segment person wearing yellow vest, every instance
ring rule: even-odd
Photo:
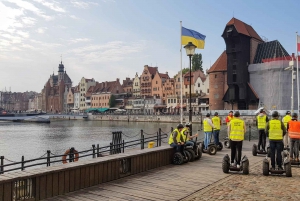
[[[208,146],[210,142],[211,137],[213,130],[214,128],[215,130],[215,127],[212,122],[210,118],[210,113],[207,113],[206,118],[204,118],[203,123],[203,128],[205,136],[204,141],[204,151],[207,151]]]
[[[182,144],[183,146],[184,142],[184,141],[182,137],[181,132],[184,127],[182,124],[178,124],[176,129],[174,129],[170,135],[168,143],[171,147],[176,148],[176,151],[181,151],[180,149]]]
[[[277,111],[273,111],[272,116],[272,120],[268,121],[266,127],[266,133],[269,139],[270,146],[271,152],[271,170],[275,170],[275,154],[276,156],[276,163],[278,166],[278,170],[283,170],[282,165],[282,155],[281,153],[283,149],[283,137],[286,133],[286,129],[283,123],[277,118],[279,118],[279,114]]]
[[[292,160],[296,160],[294,161],[299,162],[299,154],[300,136],[300,123],[298,120],[298,115],[297,113],[293,113],[292,116],[292,120],[288,122],[287,127],[287,131],[289,135],[290,139],[290,159]]]
[[[215,145],[218,146],[219,144],[219,135],[221,124],[221,120],[219,116],[218,117],[218,112],[215,112],[213,119],[212,117],[212,122],[215,127],[214,131],[213,129],[214,141]]]
[[[185,128],[183,128],[181,132],[183,140],[184,140],[185,144],[185,145],[190,146],[194,146],[194,144],[193,140],[190,140],[198,136],[198,133],[195,133],[197,134],[191,136],[188,134],[190,134],[189,130],[190,131],[191,124],[189,121],[187,124],[186,122]]]
[[[282,118],[282,122],[283,122],[286,129],[287,129],[287,125],[290,120],[291,122],[292,117],[291,116],[291,112],[289,111],[287,111],[285,116]],[[283,140],[284,146],[284,148],[288,148],[289,146],[289,136],[287,135],[285,135]]]
[[[239,111],[236,111],[234,114],[234,118],[232,119],[231,120],[228,126],[228,134],[229,134],[228,138],[230,139],[231,155],[231,166],[235,166],[234,161],[236,156],[236,152],[237,152],[237,156],[236,167],[240,169],[240,165],[242,153],[242,148],[244,137],[245,131],[246,133],[246,128],[244,120],[240,119],[240,115]]]
[[[266,134],[265,132],[266,124],[269,120],[263,109],[261,109],[259,114],[256,119],[257,119],[256,123],[259,133],[258,150],[261,150],[260,147],[262,147],[262,152],[263,150],[265,153],[266,149],[265,151],[266,141]]]

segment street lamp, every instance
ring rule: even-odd
[[[184,47],[186,51],[187,56],[189,56],[190,63],[190,67],[189,72],[190,72],[189,81],[189,88],[190,86],[189,91],[189,122],[192,123],[192,115],[191,98],[191,59],[195,52],[195,50],[196,46],[191,42],[188,43],[188,44],[184,46]],[[192,135],[192,126],[190,129],[190,135]]]

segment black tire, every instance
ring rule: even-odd
[[[195,160],[199,160],[200,159],[202,155],[202,151],[200,147],[202,145],[197,145],[195,151]]]
[[[229,149],[230,149],[230,142],[227,138],[225,141],[224,139],[224,146]]]
[[[190,153],[186,150],[184,150],[184,155],[187,157],[184,159],[184,163],[185,161],[186,163],[190,161],[191,157]]]
[[[243,173],[244,175],[248,175],[249,173],[249,160],[245,160],[247,161],[244,161],[242,165],[243,169]]]
[[[266,158],[264,161],[263,159],[263,169],[262,167],[263,171],[263,175],[265,176],[268,176],[269,174],[269,162]]]
[[[209,155],[215,155],[217,152],[217,147],[214,145],[209,145],[207,152]]]
[[[292,177],[292,171],[291,166],[291,162],[288,163],[284,165],[284,166],[286,173],[286,177]]]
[[[223,149],[223,145],[222,142],[219,142],[217,146],[217,150],[220,151]]]
[[[222,161],[222,169],[224,173],[229,173],[230,163],[224,158],[226,157],[225,155]]]
[[[176,152],[173,157],[173,164],[178,165],[180,165],[184,163],[184,159],[182,154],[180,152]]]
[[[193,162],[194,161],[196,156],[193,150],[191,149],[187,149],[187,150],[190,154],[191,158],[190,158],[189,162]]]
[[[253,156],[257,156],[257,149],[258,149],[256,144],[253,144],[252,150],[252,154]]]

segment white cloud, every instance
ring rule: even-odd
[[[18,27],[23,27],[23,25],[16,19],[19,17],[23,15],[25,15],[24,14],[23,10],[16,9],[5,6],[1,1],[0,3],[0,30],[4,30],[6,31],[7,29],[14,30]]]
[[[78,20],[76,19],[80,19],[74,15],[70,15],[70,18]]]
[[[47,28],[46,27],[42,27],[40,28],[39,28],[35,31],[38,33],[43,34]]]
[[[86,9],[93,5],[96,6],[99,4],[94,2],[89,2],[74,0],[71,1],[71,2],[73,6],[78,8],[85,9]]]
[[[21,19],[21,20],[25,25],[32,26],[36,23],[36,19],[35,19],[31,17],[24,17],[22,18]]]
[[[22,31],[18,30],[20,31],[16,31],[16,33],[24,38],[28,38],[29,37],[29,33],[27,32]]]
[[[49,0],[48,1],[42,0],[34,0],[34,1],[39,3],[48,8],[57,12],[62,12],[62,13],[66,12],[65,9],[62,8],[58,6],[59,3],[55,1],[49,2]]]
[[[68,41],[72,44],[73,43],[85,42],[88,42],[92,40],[88,38],[75,38],[77,39],[72,39]]]

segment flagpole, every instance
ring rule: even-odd
[[[296,32],[296,64],[297,68],[296,66],[297,70],[297,95],[298,97],[297,96],[298,103],[297,108],[297,112],[298,114],[300,110],[299,109],[300,104],[299,103],[300,100],[299,95],[300,95],[299,92],[299,75],[298,60],[298,32]]]
[[[182,89],[183,85],[182,86],[183,82],[182,67],[182,21],[180,21],[180,64],[181,68],[180,75],[180,83],[181,81],[180,86],[181,90],[180,101],[180,121],[182,125],[183,121],[183,110],[182,105],[183,107],[183,102],[182,98],[183,99],[182,95],[183,93]]]

